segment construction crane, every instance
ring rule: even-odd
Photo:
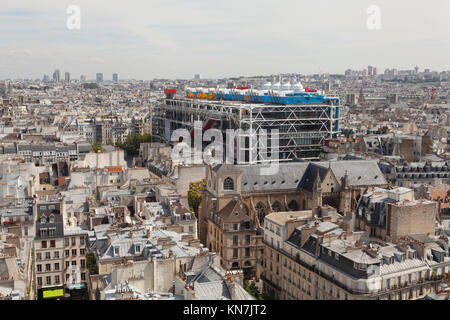
[[[436,89],[439,89],[435,87],[433,87],[431,88],[432,94],[431,100],[434,101],[435,101],[435,93]],[[428,91],[431,89],[427,87],[424,87],[425,92],[426,91]]]

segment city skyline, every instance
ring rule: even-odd
[[[315,74],[320,73],[342,73],[347,69],[359,69],[370,64],[377,67],[380,74],[386,68],[410,69],[416,65],[433,70],[450,70],[445,54],[450,48],[447,32],[450,23],[446,17],[450,4],[439,0],[440,11],[431,6],[422,6],[420,1],[411,1],[406,5],[382,0],[375,4],[380,8],[381,29],[373,31],[367,27],[367,8],[374,4],[370,1],[351,1],[336,3],[330,1],[295,3],[283,1],[276,4],[266,1],[252,2],[220,1],[214,6],[207,6],[204,1],[154,1],[143,4],[136,1],[111,6],[105,1],[88,2],[83,0],[77,3],[81,10],[81,30],[69,30],[65,24],[70,15],[65,11],[72,4],[66,1],[42,1],[38,9],[32,9],[32,1],[21,0],[2,5],[0,12],[0,34],[3,40],[0,46],[0,78],[41,78],[54,70],[69,71],[75,80],[82,74],[92,79],[98,71],[106,75],[120,74],[122,79],[191,78],[196,74],[209,78],[287,73]]]
[[[323,74],[333,76],[347,76],[347,72],[351,72],[352,76],[381,77],[386,76],[386,72],[392,73],[397,71],[399,80],[404,72],[410,75],[410,72],[415,72],[418,74],[436,74],[450,73],[450,70],[435,70],[425,67],[422,68],[418,66],[402,69],[395,67],[387,68],[383,70],[378,69],[376,66],[368,65],[366,67],[342,70],[342,72],[331,73],[326,71],[319,73],[308,74],[292,72],[269,74],[237,75],[227,77],[207,78],[199,74],[195,74],[191,77],[161,78],[146,79],[128,78],[121,78],[120,81],[152,81],[161,79],[170,80],[202,80],[229,79],[242,77],[245,78],[263,78],[272,77],[275,79],[286,75],[307,77],[310,76],[314,76]],[[116,71],[111,74],[100,72],[94,72],[88,75],[84,74],[85,73],[73,76],[73,73],[56,67],[54,70],[44,74],[40,77],[34,78],[27,77],[15,78],[10,78],[0,79],[0,81],[17,81],[24,80],[33,81],[38,80],[51,81],[47,77],[52,79],[52,75],[57,71],[61,73],[69,74],[70,81],[77,81],[83,76],[83,82],[86,81],[96,82],[98,73],[104,76],[102,82],[116,82],[115,76],[120,77]],[[370,70],[372,67],[372,73]]]

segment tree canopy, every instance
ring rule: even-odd
[[[193,211],[198,217],[198,208],[200,204],[201,200],[201,193],[200,191],[205,187],[206,183],[206,179],[196,182],[192,182],[189,184],[188,199],[189,206],[191,211]]]
[[[130,155],[138,155],[140,146],[141,143],[150,142],[152,141],[152,136],[149,134],[140,134],[138,133],[134,135],[129,134],[127,137],[125,142],[124,142],[119,138],[115,145],[123,149]]]

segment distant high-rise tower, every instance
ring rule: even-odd
[[[53,80],[56,82],[60,82],[60,71],[57,69],[56,69],[53,74]]]
[[[113,82],[118,83],[118,74],[116,73],[115,72],[112,76]]]
[[[96,81],[99,82],[103,82],[103,73],[97,73],[96,76]]]
[[[375,67],[373,67],[373,76],[377,76],[377,68]]]
[[[367,71],[368,69],[368,76],[373,76],[373,67],[372,66],[368,66]]]
[[[80,78],[80,82],[82,83],[86,82],[86,76],[85,75],[81,75]]]
[[[414,69],[416,74],[418,73],[419,69],[419,68],[417,65]]]
[[[49,82],[50,80],[50,79],[49,75],[44,75],[43,80],[45,82]]]
[[[200,80],[201,77],[200,74],[195,74],[194,77],[195,80]]]
[[[70,73],[69,72],[65,72],[65,82],[70,82]]]

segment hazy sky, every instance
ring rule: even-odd
[[[444,0],[264,0],[128,0],[124,1],[90,0],[0,0],[0,78],[41,78],[45,74],[51,75],[57,67],[63,76],[66,70],[76,79],[82,74],[93,80],[96,72],[103,72],[106,80],[116,71],[122,79],[191,78],[198,72],[204,77],[223,77],[245,75],[266,75],[290,72],[306,74],[323,72],[342,73],[348,68],[361,69],[370,64],[376,66],[381,73],[386,68],[412,69],[416,65],[434,70],[450,70],[450,0]],[[70,4],[81,7],[81,30],[70,30],[65,26],[69,15],[65,11]],[[381,30],[367,29],[367,7],[377,4],[381,10]]]

